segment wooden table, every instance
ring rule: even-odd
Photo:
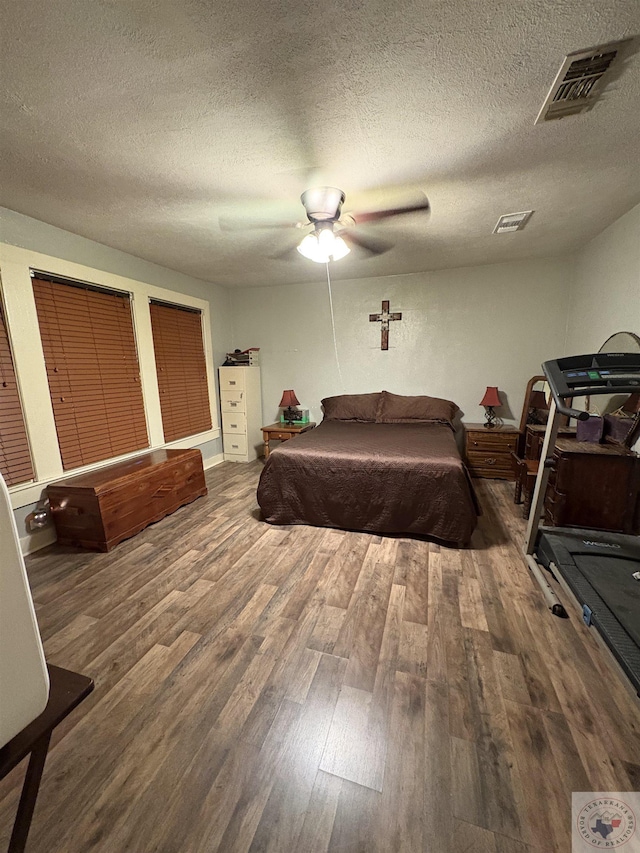
[[[92,678],[48,664],[50,683],[49,699],[45,710],[34,720],[0,749],[0,779],[2,779],[28,755],[31,755],[25,776],[20,800],[7,853],[23,853],[25,848],[53,729],[93,691],[94,685]]]
[[[286,441],[294,437],[315,427],[315,422],[311,422],[304,424],[288,424],[276,423],[262,427],[264,446],[264,455],[265,459],[269,457],[270,450],[269,446],[270,440]]]

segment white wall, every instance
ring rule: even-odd
[[[264,422],[276,420],[282,389],[294,388],[302,406],[311,410],[313,420],[321,420],[320,400],[328,395],[386,390],[402,394],[425,394],[452,399],[462,408],[466,422],[483,421],[484,411],[478,404],[487,385],[497,385],[506,395],[510,407],[500,413],[506,419],[519,420],[526,383],[531,376],[539,372],[542,360],[562,355],[571,262],[565,259],[547,259],[381,278],[336,281],[332,284],[338,353],[344,382],[340,382],[333,347],[325,268],[318,265],[318,283],[243,289],[231,293],[234,322],[234,347],[261,346]],[[402,321],[390,323],[390,350],[380,351],[380,324],[369,322],[368,314],[380,312],[382,299],[390,300],[390,310],[402,312]]]
[[[640,335],[640,204],[603,231],[575,255],[573,276],[570,294],[565,349],[565,354],[596,352],[609,336],[618,331],[631,331]]]
[[[573,259],[574,266],[569,298],[565,350],[565,355],[596,352],[608,337],[619,331],[629,331],[640,335],[640,205],[637,205],[589,242]],[[603,398],[592,398],[593,408],[602,411]],[[640,453],[640,438],[632,448]],[[617,406],[621,399],[614,398]],[[606,405],[611,405],[608,397]]]

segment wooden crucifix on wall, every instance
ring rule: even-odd
[[[370,314],[369,317],[370,322],[381,322],[381,350],[388,350],[389,346],[388,340],[389,330],[389,321],[402,320],[402,312],[389,313],[389,309],[390,301],[382,301],[382,312],[377,314]]]

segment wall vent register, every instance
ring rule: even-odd
[[[516,231],[523,230],[528,221],[533,213],[533,210],[525,211],[502,215],[500,218],[493,231],[494,234],[508,233]]]
[[[535,123],[557,119],[591,109],[605,85],[613,79],[615,69],[621,69],[623,55],[631,43],[631,38],[569,53],[565,58],[550,90],[536,119]]]

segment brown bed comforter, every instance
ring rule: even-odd
[[[305,524],[373,532],[423,535],[458,544],[467,544],[477,523],[478,508],[471,481],[458,451],[452,429],[441,423],[408,423],[382,424],[325,420],[316,428],[280,445],[271,454],[261,474],[257,496],[265,521],[274,524]]]

